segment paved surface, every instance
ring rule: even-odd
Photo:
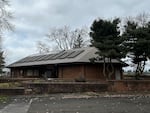
[[[27,97],[23,96],[19,97],[13,97],[13,98],[9,104],[4,107],[0,109],[0,113],[149,113],[150,109],[150,96],[139,96],[120,96],[116,95],[110,96],[106,95],[100,96],[94,96],[75,94],[59,94],[55,95],[41,96]]]
[[[27,113],[28,110],[32,102],[32,99],[21,97],[23,98],[16,98],[18,97],[15,98],[10,100],[8,104],[6,102],[7,105],[0,110],[0,113]]]

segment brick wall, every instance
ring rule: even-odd
[[[137,92],[135,91],[140,92],[145,92],[150,91],[150,80],[122,80],[118,81],[112,80],[113,81],[109,81],[109,89],[108,87],[109,91],[120,92]]]
[[[0,88],[0,95],[23,95],[24,93],[24,88],[22,87],[17,87],[15,88]]]
[[[63,78],[72,79],[79,78],[80,76],[84,76],[88,81],[88,79],[91,80],[105,80],[105,78],[102,73],[102,65],[92,64],[77,64],[75,65],[64,65],[59,67],[59,78]]]
[[[59,78],[63,78],[72,79],[79,78],[77,77],[83,76],[88,80],[107,80],[104,78],[107,78],[103,76],[103,64],[71,64],[73,65],[69,64],[71,65],[65,65],[59,66],[58,70],[59,74]],[[122,75],[121,72],[121,67],[115,65],[114,68],[115,66],[115,70],[119,70],[120,71],[120,75]],[[116,79],[115,78],[115,71],[111,77],[112,80]],[[123,78],[121,77],[120,77],[121,79]]]
[[[102,92],[107,91],[108,85],[107,83],[91,83],[85,82],[87,83],[77,82],[52,82],[36,83],[28,82],[24,84],[26,91],[25,89],[26,94],[42,94],[47,93],[45,94],[50,93],[68,93],[83,92]],[[29,91],[31,92],[28,92]]]
[[[56,76],[58,73],[58,78],[71,79],[73,80],[81,77],[81,76],[86,78],[86,80],[106,80],[104,76],[103,75],[103,64],[93,64],[89,63],[79,64],[73,64],[69,63],[71,64],[58,65],[58,67],[56,68],[49,68],[52,69],[57,69],[52,71],[56,72]],[[17,68],[13,68],[11,69],[12,77],[43,77],[41,73],[43,73],[47,71],[47,66],[43,67],[39,66],[37,68],[29,67],[23,68],[19,67]],[[121,70],[121,66],[119,65],[114,64],[115,71],[114,72],[112,76],[111,77],[112,80],[116,79],[115,75],[116,73],[116,70],[118,70],[117,72],[122,73]],[[39,75],[34,73],[35,71],[32,72],[30,76],[27,74],[27,70],[34,70],[37,69],[40,74]],[[107,73],[106,73],[107,75],[109,74]],[[120,78],[122,78],[121,76]]]
[[[87,79],[91,79],[92,80],[93,79],[94,80],[98,79],[105,80],[105,77],[103,76],[102,69],[102,65],[85,65],[85,76]]]
[[[59,69],[59,78],[73,79],[74,79],[82,75],[84,75],[84,73],[82,69],[83,68],[82,65],[62,65],[64,66],[60,66]]]

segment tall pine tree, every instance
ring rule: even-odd
[[[120,19],[118,18],[115,19],[111,21],[109,20],[98,19],[100,20],[95,20],[92,25],[91,28],[90,36],[92,37],[92,41],[91,41],[93,46],[97,48],[98,48],[99,52],[98,51],[99,56],[102,56],[104,61],[103,72],[104,76],[106,76],[106,71],[108,75],[107,76],[109,80],[114,72],[114,68],[111,62],[112,59],[121,58],[125,55],[123,51],[123,49],[121,45],[122,41],[121,36],[120,38],[120,33],[118,25],[119,25],[120,21]],[[106,67],[106,63],[110,65],[108,65]],[[107,58],[107,63],[106,61]]]
[[[124,40],[125,38],[124,45],[125,47],[126,45],[129,55],[129,57],[131,57],[133,63],[136,64],[136,72],[135,70],[136,79],[139,79],[140,75],[143,73],[145,66],[147,60],[150,59],[150,22],[147,22],[142,25],[137,22],[132,20],[131,22],[131,20],[127,22],[125,26],[125,32],[123,34]]]

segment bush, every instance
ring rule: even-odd
[[[75,78],[75,82],[86,82],[86,80],[84,76],[82,75],[77,78]]]

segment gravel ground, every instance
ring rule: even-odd
[[[10,103],[11,103],[11,98],[10,98],[7,96],[1,96],[0,94],[0,109],[1,109]]]
[[[78,94],[51,94],[53,95],[37,96],[20,96],[12,97],[11,99],[11,103],[13,103],[17,105],[19,103],[26,103],[21,105],[26,105],[26,107],[21,106],[20,110],[24,111],[26,110],[26,113],[145,113],[149,113],[150,109],[150,96],[148,95],[104,95],[100,95]],[[0,103],[0,113],[8,113],[10,112],[5,112],[5,109],[3,109]],[[22,113],[20,112],[15,111],[15,106],[14,108],[14,112],[12,112],[13,110],[9,113]],[[9,111],[9,107],[4,107],[8,109],[6,110]],[[9,104],[5,106],[10,106],[10,101]],[[21,112],[24,113],[25,113],[25,112]]]

